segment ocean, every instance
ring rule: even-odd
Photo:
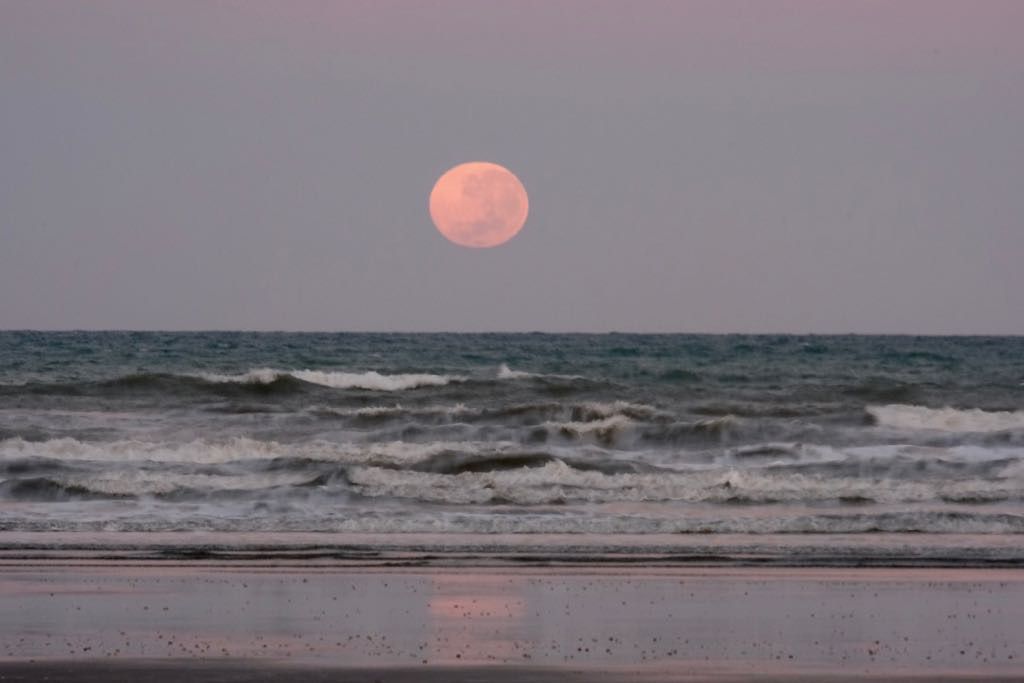
[[[383,539],[410,532],[423,534],[746,535],[971,534],[1005,543],[1008,536],[1024,533],[1024,337],[990,337],[504,334],[0,332],[0,530],[7,532],[348,532]]]

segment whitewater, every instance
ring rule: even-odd
[[[994,538],[1024,533],[1024,344],[1020,338],[975,338],[650,335],[522,335],[203,333],[52,333],[0,332],[0,530],[20,532],[257,532],[585,534],[977,534]]]

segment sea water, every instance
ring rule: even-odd
[[[1001,537],[1024,532],[1024,338],[990,337],[500,334],[390,334],[82,332],[0,332],[0,531],[110,531],[313,532],[428,533],[711,534],[826,534],[967,533]]]

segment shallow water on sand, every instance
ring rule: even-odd
[[[532,666],[565,671],[577,667],[607,675],[619,667],[642,680],[644,674],[832,674],[844,672],[878,677],[961,673],[1014,674],[1024,653],[1024,643],[1017,627],[1024,618],[1024,585],[1019,572],[992,570],[862,570],[788,569],[573,571],[536,569],[452,571],[342,569],[174,566],[133,567],[100,563],[89,566],[0,567],[0,610],[5,624],[0,643],[0,673],[10,662],[172,662],[181,668],[193,663],[269,662],[316,667],[436,668]]]

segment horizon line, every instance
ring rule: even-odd
[[[206,334],[224,333],[245,334],[310,334],[399,335],[542,335],[555,336],[576,335],[599,336],[741,336],[866,337],[1024,337],[1024,332],[950,332],[946,333],[924,332],[858,332],[854,331],[836,332],[806,331],[802,332],[762,331],[737,331],[719,332],[697,331],[575,330],[562,331],[540,330],[372,330],[368,329],[358,330],[243,328],[11,328],[0,328],[0,333],[53,333],[57,334],[80,333]]]

